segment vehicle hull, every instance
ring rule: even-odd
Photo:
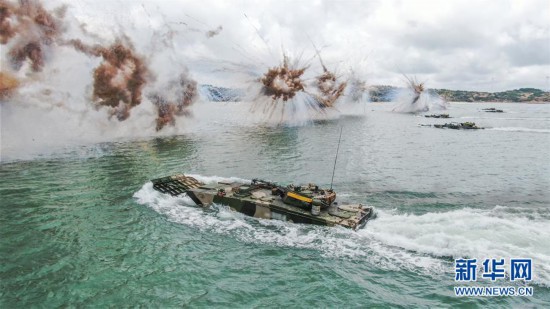
[[[359,204],[341,205],[334,203],[315,209],[314,202],[309,206],[298,206],[286,203],[284,197],[279,195],[280,191],[274,190],[280,188],[275,186],[257,185],[247,185],[236,183],[219,182],[215,184],[203,184],[189,176],[176,175],[168,177],[152,180],[155,190],[175,196],[186,195],[198,205],[207,207],[214,203],[227,206],[232,210],[255,218],[287,221],[298,223],[331,226],[341,226],[356,230],[364,227],[373,214],[373,208]]]

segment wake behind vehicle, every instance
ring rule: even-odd
[[[339,205],[335,202],[336,194],[333,189],[322,189],[314,184],[298,186],[291,185],[283,186],[270,182],[257,179],[252,180],[250,184],[245,184],[234,182],[218,182],[214,184],[205,184],[190,176],[178,174],[173,176],[165,177],[152,180],[153,188],[160,192],[174,196],[188,195],[197,205],[206,207],[214,203],[228,206],[233,210],[252,217],[328,226],[341,226],[355,230],[363,228],[373,214],[373,208],[360,204]]]

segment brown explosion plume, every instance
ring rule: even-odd
[[[18,87],[19,85],[19,81],[13,76],[7,73],[1,72],[0,70],[0,100],[4,100],[10,97],[15,91]]]
[[[197,82],[189,78],[187,72],[180,75],[178,80],[171,82],[165,92],[169,94],[175,93],[175,101],[170,101],[165,94],[163,95],[157,92],[150,95],[148,97],[157,108],[158,116],[156,120],[156,130],[158,131],[167,125],[175,125],[175,120],[176,116],[186,116],[190,115],[188,108],[195,101],[198,96],[197,87]]]
[[[89,46],[83,43],[79,40],[71,40],[66,43],[71,45],[77,50],[89,55],[103,58],[103,62],[94,71],[93,98],[94,102],[99,106],[104,106],[111,107],[112,115],[116,115],[117,119],[121,121],[126,120],[130,114],[130,109],[140,104],[142,97],[142,90],[145,84],[148,72],[143,60],[135,54],[133,47],[130,43],[124,43],[120,40],[108,47],[104,47],[99,45]]]
[[[36,72],[41,71],[44,65],[44,50],[54,43],[61,33],[61,20],[66,12],[64,7],[55,10],[56,16],[55,16],[46,11],[37,1],[27,0],[21,0],[18,6],[11,4],[4,0],[0,0],[0,43],[4,45],[8,43],[13,39],[18,39],[8,53],[11,64],[14,70],[19,70],[25,61],[30,60],[32,70]]]
[[[4,0],[0,0],[0,44],[7,44],[10,39],[16,34],[16,30],[14,26],[10,20],[16,13],[16,8],[5,1]]]
[[[318,105],[321,109],[326,108],[330,108],[334,106],[334,104],[343,94],[347,85],[347,82],[338,83],[336,75],[328,70],[323,61],[321,55],[320,51],[317,47],[312,40],[312,44],[314,48],[321,65],[323,69],[323,73],[316,77],[316,86],[320,92],[320,95],[315,95],[316,100]]]
[[[50,47],[55,44],[71,46],[76,50],[89,56],[102,58],[102,62],[93,71],[93,87],[92,100],[98,108],[103,106],[108,107],[112,116],[116,116],[119,121],[126,120],[130,115],[131,109],[141,103],[143,89],[147,81],[153,79],[142,57],[136,53],[133,45],[127,37],[123,36],[110,46],[94,45],[87,44],[78,39],[68,40],[61,37],[63,30],[62,20],[66,12],[66,6],[56,9],[51,12],[46,11],[37,0],[20,0],[18,4],[4,0],[0,0],[0,45],[10,44],[10,49],[6,54],[13,70],[18,71],[27,61],[32,71],[37,72],[41,71],[45,64],[44,56]],[[158,131],[168,124],[174,125],[176,116],[189,115],[188,107],[198,98],[197,83],[189,78],[186,71],[168,86],[167,93],[149,95],[159,114],[156,120]],[[0,99],[8,98],[21,84],[16,77],[9,73],[0,71]],[[220,26],[206,33],[207,37],[212,37],[219,34],[223,30]],[[81,28],[88,37],[92,35],[81,24]]]
[[[334,106],[334,104],[343,94],[347,84],[346,82],[338,83],[337,78],[335,74],[329,71],[323,65],[324,72],[316,78],[316,85],[320,92],[322,96],[317,96],[317,100],[320,108],[329,108]]]
[[[260,80],[263,85],[262,89],[262,93],[267,96],[271,96],[274,102],[280,99],[285,102],[294,97],[298,91],[304,91],[304,83],[300,78],[307,68],[294,69],[289,67],[288,58],[285,54],[283,62],[279,67],[270,68],[266,74]]]

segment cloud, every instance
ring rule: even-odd
[[[401,72],[416,76],[420,80],[428,80],[427,87],[475,90],[501,90],[528,86],[546,89],[546,76],[550,75],[550,3],[546,0],[472,1],[403,1],[399,0],[379,1],[235,1],[231,2],[219,1],[99,1],[84,0],[70,3],[69,13],[81,22],[86,23],[87,30],[109,41],[121,33],[125,33],[139,49],[146,53],[159,46],[161,36],[168,38],[180,57],[201,83],[231,82],[231,67],[244,66],[258,74],[281,61],[281,50],[285,49],[295,56],[301,55],[305,62],[315,56],[311,41],[321,48],[324,62],[342,72],[351,67],[368,78],[370,84],[401,84]],[[209,39],[206,33],[221,26],[224,30]],[[311,60],[313,70],[317,60]],[[55,6],[65,1],[56,0]]]

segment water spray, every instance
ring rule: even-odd
[[[396,99],[398,105],[392,111],[407,113],[425,112],[431,110],[441,109],[443,110],[447,108],[448,103],[438,95],[427,91],[425,87],[425,82],[419,82],[414,78],[410,78],[404,74],[403,74],[407,81],[407,88],[403,91],[400,94]]]

